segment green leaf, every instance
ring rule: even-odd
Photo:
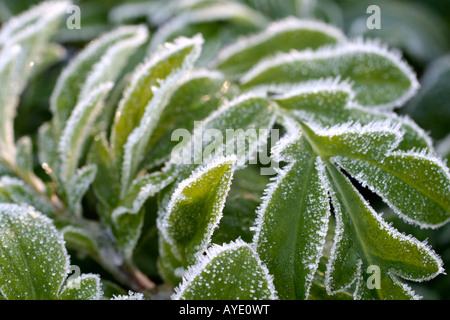
[[[324,285],[313,282],[310,289],[308,299],[309,300],[353,300],[353,296],[352,296],[345,292],[339,292],[329,296]]]
[[[98,211],[102,216],[102,218],[107,220],[109,216],[109,211],[116,206],[119,200],[120,186],[120,175],[113,159],[111,149],[108,145],[107,139],[104,133],[95,136],[90,149],[87,162],[97,167],[97,174],[93,182],[93,190],[98,201],[106,208],[107,208],[108,214],[102,211]]]
[[[267,19],[260,12],[256,11],[241,3],[233,1],[212,1],[205,2],[197,6],[191,6],[181,3],[178,14],[171,17],[166,17],[167,21],[162,26],[158,28],[151,41],[148,50],[150,52],[154,52],[158,46],[172,40],[181,35],[190,36],[200,33],[206,38],[205,46],[202,51],[202,55],[199,60],[199,64],[206,66],[215,56],[224,43],[229,42],[236,37],[241,34],[259,30],[267,23]],[[159,9],[154,17],[158,20],[165,17]]]
[[[237,43],[231,45],[221,51],[218,59],[217,68],[226,74],[234,76],[239,75],[247,71],[262,59],[280,52],[288,52],[292,50],[316,49],[325,45],[332,45],[346,41],[345,37],[340,30],[320,22],[300,20],[294,17],[290,17],[270,24],[263,32],[256,35],[240,39]]]
[[[160,253],[164,260],[165,249],[169,248],[171,254],[180,262],[182,266],[186,267],[194,263],[198,254],[201,254],[207,247],[211,239],[214,230],[217,226],[222,216],[222,212],[231,183],[233,175],[236,158],[231,156],[215,159],[203,167],[196,170],[190,177],[178,184],[167,207],[163,211],[159,213],[158,224],[158,228],[164,241],[171,246],[161,246]]]
[[[15,152],[14,144],[13,123],[15,106],[18,103],[13,90],[13,82],[10,81],[13,77],[14,67],[16,56],[21,48],[16,46],[11,49],[10,52],[0,51],[0,127],[0,154],[3,159],[7,159],[10,163],[14,161],[14,150]]]
[[[172,299],[177,300],[270,300],[277,299],[277,294],[272,282],[272,278],[252,247],[241,240],[237,240],[236,242],[219,246],[215,245],[207,250],[207,254],[201,258],[197,264],[189,269],[182,284],[176,288]]]
[[[99,276],[91,274],[84,274],[76,278],[69,280],[59,296],[59,300],[100,300],[102,296],[102,290]]]
[[[58,145],[58,149],[61,159],[61,170],[60,175],[62,180],[65,184],[65,188],[69,188],[68,184],[73,178],[77,169],[78,165],[87,137],[89,136],[91,127],[99,113],[103,105],[102,100],[111,89],[112,87],[112,83],[106,83],[101,85],[81,100],[76,106],[69,118],[63,132]]]
[[[147,199],[153,196],[158,192],[174,181],[175,177],[175,173],[168,171],[161,171],[152,173],[136,178],[131,185],[126,194],[119,202],[117,206],[112,210],[111,216],[113,220],[118,219],[123,213],[131,214],[135,214],[139,212]]]
[[[257,230],[253,240],[260,258],[267,266],[274,279],[274,284],[277,289],[280,299],[304,299],[308,297],[314,275],[320,259],[327,232],[330,210],[328,202],[328,183],[325,177],[325,167],[323,162],[313,151],[304,137],[289,136],[287,141],[282,139],[276,148],[278,153],[289,152],[288,158],[295,159],[279,172],[276,179],[268,187],[262,204],[258,211],[258,217],[255,229]],[[280,153],[274,157],[285,159]],[[284,151],[278,148],[287,148]]]
[[[94,164],[97,168],[97,174],[93,182],[93,189],[96,196],[100,203],[97,206],[97,210],[105,223],[110,227],[119,247],[129,262],[131,258],[132,253],[141,233],[141,229],[143,225],[144,211],[142,207],[147,198],[151,196],[152,190],[157,193],[158,189],[152,189],[159,177],[154,180],[143,177],[136,179],[136,185],[132,185],[126,196],[122,200],[120,197],[120,179],[116,165],[113,158],[111,148],[107,145],[106,136],[103,133],[95,138],[88,156],[88,163]]]
[[[116,5],[109,11],[108,18],[112,23],[118,25],[136,21],[137,19],[146,18],[150,19],[149,15],[158,12],[153,10],[159,10],[161,5],[164,3],[156,2],[151,2],[126,2],[121,4],[119,3]],[[159,11],[159,16],[161,16],[163,12]]]
[[[144,161],[145,166],[149,166],[159,165],[168,159],[172,150],[176,145],[177,141],[172,141],[172,134],[176,129],[192,131],[194,127],[195,121],[200,121],[207,117],[210,113],[219,107],[230,94],[230,83],[224,80],[223,76],[219,73],[202,70],[192,72],[180,83],[174,93],[171,95],[170,100],[162,113],[157,125],[152,134],[146,147],[147,151],[146,159]]]
[[[56,182],[60,180],[59,174],[61,162],[60,155],[58,151],[58,136],[54,127],[53,122],[45,122],[38,130],[37,142],[38,146],[38,158],[41,165],[45,172],[50,176],[52,180]]]
[[[367,203],[343,174],[332,165],[327,164],[327,173],[330,180],[332,201],[336,216],[337,225],[334,243],[331,253],[331,257],[327,267],[326,282],[328,293],[339,292],[356,281],[357,290],[354,294],[356,298],[373,299],[405,299],[418,298],[408,286],[400,281],[398,277],[415,281],[422,281],[431,279],[443,272],[441,259],[429,248],[423,243],[410,236],[403,235],[386,223]],[[372,274],[372,269],[377,270],[378,281],[370,278]],[[373,289],[370,285],[374,285]]]
[[[0,100],[0,148],[9,161],[13,160],[15,151],[14,146],[13,122],[19,101],[19,97],[26,85],[32,73],[35,64],[40,64],[43,54],[51,36],[56,32],[61,18],[65,12],[65,8],[68,6],[69,2],[63,1],[58,2],[46,2],[33,7],[25,12],[11,19],[3,25],[0,31],[0,88],[0,96],[3,96]]]
[[[104,135],[99,135],[95,140],[91,148],[88,163],[95,163],[98,172],[93,184],[93,188],[94,192],[101,203],[97,207],[99,213],[106,224],[110,226],[119,246],[124,252],[126,259],[130,259],[135,246],[139,238],[143,224],[144,214],[143,206],[145,201],[173,181],[174,175],[169,172],[158,172],[142,176],[134,180],[124,197],[119,198],[120,183],[115,164],[111,156],[111,151],[106,143],[106,139]]]
[[[93,253],[98,255],[99,251],[98,243],[97,242],[92,235],[90,231],[85,228],[75,225],[66,225],[59,230],[63,236],[67,247],[72,249],[77,250]]]
[[[129,290],[128,295],[115,295],[109,300],[145,300],[144,297],[142,293],[137,293],[130,291]]]
[[[39,62],[34,64],[32,68],[32,73],[30,81],[34,81],[50,68],[65,58],[67,58],[68,53],[65,47],[59,44],[55,43],[48,43],[42,50],[41,56]]]
[[[317,127],[311,124],[302,123],[301,126],[308,139],[315,149],[316,153],[320,155],[324,158],[341,155],[345,155],[352,158],[375,160],[383,159],[387,153],[394,149],[398,145],[402,138],[402,134],[398,125],[389,121],[384,121],[380,122],[372,122],[363,126],[358,123],[350,122],[335,126],[326,128]]]
[[[139,124],[145,112],[147,106],[154,96],[163,79],[167,79],[173,72],[179,69],[188,69],[193,63],[198,55],[202,41],[200,37],[193,38],[195,39],[180,38],[174,43],[163,48],[151,55],[149,59],[144,63],[137,66],[122,99],[119,104],[111,134],[114,154],[118,156],[122,154],[122,150],[127,141],[128,137]]]
[[[27,184],[23,181],[19,179],[13,177],[5,176],[0,177],[0,193],[4,198],[4,202],[9,202],[19,204],[29,205],[34,207],[45,215],[50,217],[54,217],[56,213],[55,208],[50,201],[45,198],[34,190]]]
[[[69,1],[46,1],[46,2],[33,6],[12,18],[3,25],[0,35],[0,47],[1,49],[14,43],[25,46],[28,52],[34,52],[35,53],[44,48],[47,40],[53,35],[58,27],[60,18],[64,15],[67,7],[70,3]]]
[[[61,289],[65,275],[68,271],[69,261],[62,237],[52,224],[51,220],[29,207],[7,204],[0,204],[0,285],[0,290],[3,296],[10,300],[21,299],[55,299]]]
[[[60,131],[64,129],[66,123],[76,105],[79,104],[81,99],[86,98],[95,88],[104,83],[113,82],[122,69],[133,52],[147,39],[148,33],[145,27],[141,26],[123,26],[103,35],[91,43],[74,59],[70,63],[64,70],[58,79],[54,90],[51,97],[51,109],[53,113],[56,130]]]
[[[403,139],[396,149],[407,151],[415,148],[433,150],[433,144],[429,136],[413,121],[405,116],[399,116],[393,112],[381,112],[365,108],[354,102],[355,94],[350,84],[336,79],[328,79],[285,85],[266,86],[260,89],[266,91],[269,97],[277,103],[280,108],[287,111],[288,116],[297,120],[311,122],[323,127],[334,126],[351,121],[358,122],[364,126],[374,121],[389,121],[399,124],[404,132]]]
[[[126,91],[124,97],[119,106],[112,132],[112,139],[114,155],[122,163],[121,174],[121,195],[123,196],[137,172],[141,163],[144,159],[147,145],[160,117],[161,113],[166,106],[169,98],[175,89],[177,83],[193,66],[200,52],[203,41],[202,36],[198,35],[190,39],[186,38],[178,38],[175,43],[155,54],[149,62],[137,69],[129,87]]]
[[[347,159],[343,157],[336,158],[336,162],[359,181],[381,196],[386,203],[402,218],[421,227],[434,228],[441,226],[449,221],[450,217],[450,176],[448,168],[440,159],[435,156],[424,153],[410,152],[392,152],[382,162]]]
[[[97,173],[97,167],[94,165],[87,165],[82,168],[78,169],[75,175],[72,179],[68,187],[70,191],[68,194],[69,209],[80,214],[81,207],[79,207],[82,199],[85,194],[94,180]]]
[[[267,185],[270,181],[269,176],[261,174],[259,166],[249,166],[249,167],[235,171],[233,181],[223,211],[223,216],[218,227],[214,232],[211,242],[218,244],[230,242],[240,237],[243,241],[251,243],[254,233],[253,229],[255,220],[257,216],[256,212],[258,207],[262,202],[261,198]]]
[[[0,204],[0,292],[7,300],[55,300],[65,298],[75,298],[92,299],[101,297],[101,291],[99,286],[93,284],[99,282],[98,276],[88,275],[82,275],[74,280],[70,277],[66,278],[70,270],[69,265],[69,257],[65,247],[63,237],[57,230],[50,219],[30,207],[11,204]]]
[[[247,164],[255,161],[259,150],[266,144],[271,129],[274,124],[277,114],[276,106],[268,100],[257,93],[250,93],[238,97],[226,103],[207,117],[203,122],[195,124],[192,136],[187,130],[177,133],[182,139],[172,151],[170,159],[164,169],[174,173],[177,177],[177,182],[187,178],[195,168],[206,161],[218,156],[237,156],[237,167],[243,167]],[[165,207],[170,201],[171,192],[166,192],[162,194],[160,206]]]
[[[16,144],[16,148],[17,152],[16,156],[16,160],[15,162],[17,167],[23,172],[29,175],[33,170],[33,157],[32,142],[29,136],[25,136],[20,138]]]
[[[119,215],[115,216],[112,226],[112,231],[114,236],[117,241],[117,247],[121,249],[123,253],[124,258],[127,263],[131,261],[132,257],[133,251],[139,239],[142,230],[145,211],[143,208],[139,212],[130,214],[128,213],[123,213]]]
[[[240,96],[225,104],[211,114],[203,121],[195,126],[192,135],[186,130],[181,130],[180,135],[182,139],[179,143],[172,151],[171,159],[167,165],[169,168],[173,166],[178,167],[180,171],[189,169],[193,166],[201,164],[210,157],[218,156],[237,155],[237,166],[244,166],[254,160],[257,155],[258,150],[266,144],[276,117],[276,105],[263,97],[257,93],[249,93],[244,95]]]
[[[357,41],[337,46],[311,51],[284,53],[262,61],[242,77],[241,82],[246,88],[257,85],[276,83],[293,83],[329,77],[340,77],[351,81],[357,102],[363,106],[381,109],[388,109],[400,106],[415,93],[419,86],[415,75],[411,69],[401,58],[399,54],[389,51],[375,42],[367,42]]]
[[[425,227],[438,227],[449,220],[450,176],[447,167],[435,156],[413,151],[393,151],[398,144],[402,137],[398,124],[393,125],[388,122],[375,122],[364,126],[357,124],[348,124],[323,130],[318,129],[312,130],[305,123],[302,126],[310,141],[319,148],[318,153],[323,157],[333,157],[332,161],[336,162],[346,170],[357,180],[381,196],[386,203],[403,218],[412,223]]]

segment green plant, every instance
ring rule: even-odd
[[[197,14],[178,15],[175,27],[162,28],[150,39],[145,25],[121,26],[89,43],[59,74],[48,103],[52,117],[31,135],[14,136],[14,121],[21,95],[31,78],[38,77],[59,59],[61,47],[51,40],[69,3],[64,1],[43,3],[3,24],[0,34],[0,244],[0,299],[133,299],[154,298],[168,284],[171,299],[407,299],[419,298],[407,281],[426,282],[444,272],[442,260],[429,245],[399,231],[379,214],[380,203],[373,198],[376,193],[394,213],[409,223],[429,230],[446,225],[450,216],[450,171],[435,150],[431,138],[407,116],[400,116],[394,111],[413,96],[420,87],[413,69],[396,53],[374,40],[349,40],[340,30],[324,23],[290,17],[269,24],[267,17],[242,3],[198,1],[191,9]],[[70,273],[69,249],[81,262],[86,256],[102,268],[102,275]],[[223,28],[222,20],[245,24],[247,28]],[[270,148],[270,167],[259,162]],[[234,40],[242,32],[255,34]],[[217,20],[206,15],[219,11]],[[225,48],[217,45],[223,41],[231,43]],[[215,30],[208,23],[218,24]]]

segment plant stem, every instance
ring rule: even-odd
[[[144,292],[149,292],[154,291],[156,287],[155,283],[148,279],[146,275],[141,272],[134,264],[129,264],[121,267],[120,269],[129,277],[131,286],[135,291]]]

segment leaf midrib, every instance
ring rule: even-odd
[[[383,166],[383,162],[377,162],[370,158],[366,159],[362,159],[355,157],[344,156],[346,158],[366,163],[377,168],[382,171],[392,175],[403,183],[414,188],[431,200],[438,204],[442,208],[445,210],[446,205],[442,202],[440,198],[435,198],[433,193],[428,192],[428,190],[421,188],[421,184],[414,183],[413,184],[411,180],[407,180],[408,176],[402,175],[397,171],[388,169],[390,168]]]
[[[374,265],[372,257],[369,253],[368,249],[364,242],[359,239],[363,239],[360,229],[354,222],[356,220],[352,210],[352,206],[350,205],[348,200],[346,196],[346,192],[343,192],[342,188],[338,182],[339,178],[346,179],[344,176],[338,178],[336,172],[338,169],[332,164],[328,161],[326,161],[326,166],[329,173],[332,179],[330,179],[333,184],[337,190],[340,194],[342,200],[351,222],[357,238],[359,245],[362,249],[363,255],[366,261],[370,265]],[[383,298],[380,293],[380,290],[375,290],[380,299],[384,299]],[[346,213],[342,212],[342,216]],[[346,181],[349,183],[350,185],[350,181]],[[344,224],[344,220],[342,218],[343,222]]]

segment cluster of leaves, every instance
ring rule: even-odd
[[[424,242],[403,233],[386,221],[366,195],[377,194],[394,214],[410,224],[429,230],[445,225],[450,217],[450,171],[435,149],[431,138],[412,120],[393,111],[414,96],[420,86],[413,70],[399,55],[376,41],[348,39],[340,30],[322,22],[277,16],[271,1],[259,8],[254,1],[177,1],[145,2],[117,7],[110,15],[122,24],[128,13],[158,12],[147,17],[154,25],[161,25],[151,37],[146,25],[122,25],[94,39],[63,67],[47,101],[51,117],[33,134],[18,136],[14,128],[23,91],[32,78],[41,76],[61,57],[62,47],[53,41],[70,2],[45,2],[7,21],[0,30],[0,265],[0,297],[7,299],[135,299],[159,297],[162,288],[169,285],[171,299],[408,299],[419,297],[406,281],[427,281],[444,272],[442,259]],[[269,131],[275,127],[284,136],[271,144],[271,160],[279,166],[271,180],[259,174],[259,167],[241,165],[258,158],[262,146],[270,143]],[[93,260],[115,283],[88,272],[73,278],[67,249]],[[247,144],[204,139],[211,128],[226,138],[228,129],[241,130]],[[368,288],[371,266],[379,267],[379,288]],[[191,134],[187,140],[172,141],[172,131],[180,128]],[[244,136],[249,129],[262,133],[258,137]],[[139,293],[126,294],[116,284]],[[204,158],[205,149],[214,149]],[[265,10],[276,15],[269,18]],[[290,12],[290,6],[279,10]]]

